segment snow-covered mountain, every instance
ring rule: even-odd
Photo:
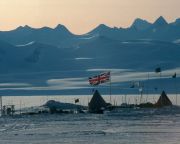
[[[167,69],[175,68],[180,66],[180,57],[176,54],[180,52],[180,46],[176,43],[160,41],[148,40],[139,40],[123,41],[111,39],[103,36],[98,36],[92,40],[88,42],[88,41],[78,45],[79,46],[73,46],[69,48],[64,48],[64,49],[49,45],[36,42],[22,46],[14,46],[5,42],[0,41],[0,64],[1,66],[0,73],[35,72],[50,71],[54,71],[61,70],[59,71],[84,70],[98,68],[106,68],[129,69],[140,70],[145,71],[154,69],[156,66],[160,65]]]
[[[58,94],[59,91],[63,91],[63,95],[65,93],[71,94],[69,89],[80,89],[80,90],[89,88],[88,81],[88,77],[106,70],[112,70],[112,72],[116,78],[115,80],[118,86],[120,82],[126,84],[134,78],[140,78],[147,72],[154,72],[155,67],[160,67],[172,75],[180,66],[180,58],[178,54],[180,53],[180,46],[179,42],[180,38],[180,32],[179,19],[172,23],[167,23],[163,17],[160,17],[152,24],[144,20],[138,19],[135,20],[131,27],[125,29],[123,28],[112,28],[102,24],[88,33],[83,35],[73,35],[64,25],[59,25],[54,29],[46,27],[36,29],[28,26],[20,27],[12,31],[4,32],[0,32],[0,87],[4,94],[9,95],[21,94],[23,92],[31,91],[30,94],[49,94],[53,91],[54,94]],[[127,75],[125,74],[121,78],[122,70],[127,70]],[[170,85],[173,83],[168,81]],[[128,74],[130,70],[132,73]],[[152,83],[156,84],[154,81]]]
[[[87,36],[92,37],[99,35],[101,36],[105,36],[113,39],[122,40],[148,39],[166,41],[174,41],[180,38],[180,30],[179,19],[172,23],[167,23],[167,21],[161,16],[152,24],[145,20],[143,20],[139,18],[134,21],[132,25],[128,28],[118,28],[116,27],[112,28],[105,25],[106,24],[101,24],[94,29],[89,32],[89,33],[82,35],[77,35],[73,34],[64,26],[59,24],[54,28],[45,27],[39,28],[32,28],[28,26],[27,25],[23,27],[21,26],[14,30],[10,31],[0,31],[0,40],[1,40],[5,41],[14,45],[21,45],[25,44],[29,42],[35,41],[39,43],[47,44],[59,47],[68,47],[72,45],[76,45],[85,41],[87,41]]]
[[[69,67],[71,68],[74,66],[70,66],[68,59],[69,59],[73,56],[69,52],[57,47],[45,44],[38,43],[36,42],[23,45],[14,46],[5,42],[1,41],[0,42],[0,64],[1,66],[0,73],[13,73],[22,72],[42,71],[55,70],[60,68],[58,67],[65,69]]]
[[[133,23],[131,27],[133,27],[137,29],[138,30],[145,30],[151,26],[151,22],[150,24],[148,21],[140,19],[141,18],[137,18]]]
[[[24,26],[24,27],[21,26],[14,30],[10,31],[1,31],[0,34],[0,39],[8,42],[15,45],[21,45],[29,42],[34,41],[41,43],[48,44],[56,46],[64,46],[69,44],[71,40],[72,39],[76,36],[70,32],[65,26],[61,25],[56,25],[58,26],[54,28],[55,29],[47,27],[37,28],[32,28],[28,26]]]
[[[163,27],[168,25],[167,21],[163,18],[165,17],[160,16],[153,24],[154,27]]]
[[[132,27],[126,28],[111,28],[104,25],[101,25],[96,28],[90,32],[88,33],[91,34],[100,34],[101,36],[105,36],[111,38],[119,40],[129,40],[148,39],[164,41],[169,41],[171,42],[179,38],[180,36],[180,27],[178,24],[178,19],[174,22],[170,24],[167,23],[165,19],[161,16],[152,24],[144,20],[138,19],[137,18],[131,26]]]

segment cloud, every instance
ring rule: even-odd
[[[75,58],[75,60],[92,60],[93,58],[80,57],[79,58]]]
[[[32,84],[24,83],[0,83],[0,90],[64,90],[79,89],[83,89],[90,88],[89,82],[88,81],[88,77],[77,77],[76,78],[72,78],[52,79],[48,79],[46,82],[47,85],[45,86],[33,86]],[[134,81],[138,81],[147,80],[148,78],[148,73],[149,75],[149,79],[159,79],[159,74],[155,73],[154,71],[150,72],[139,72],[130,70],[120,69],[89,69],[88,72],[100,72],[104,71],[109,70],[111,71],[111,75],[112,83],[115,85],[121,83]],[[167,70],[162,71],[162,78],[171,78],[174,73],[176,72],[177,74],[180,73],[180,68],[175,69]],[[109,86],[108,83],[106,83],[101,86]]]
[[[0,87],[27,87],[31,86],[31,84],[25,83],[0,83]]]
[[[88,79],[86,78],[66,78],[64,79],[51,79],[47,80],[48,87],[55,88],[55,87],[59,89],[65,88],[64,89],[70,88],[68,89],[80,88],[87,87],[88,85]]]

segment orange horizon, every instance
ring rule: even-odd
[[[27,25],[34,28],[40,28],[45,26],[53,28],[57,26],[58,24],[62,24],[66,26],[68,30],[75,34],[84,34],[88,32],[96,27],[100,24],[104,24],[110,27],[121,27],[126,28],[130,26],[136,18],[140,18],[148,21],[152,23],[160,16],[163,16],[168,22],[172,22],[176,19],[180,17],[180,8],[179,10],[180,0],[145,0],[134,0],[133,2],[130,0],[74,0],[76,1],[68,0],[50,0],[33,0],[29,1],[19,0],[0,0],[0,31],[7,31],[12,30],[22,25],[22,26]]]

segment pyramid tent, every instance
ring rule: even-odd
[[[101,112],[104,107],[105,109],[107,105],[108,105],[102,97],[98,91],[97,89],[94,93],[92,98],[89,104],[89,112],[96,113],[100,112],[100,110]]]
[[[166,94],[164,90],[161,95],[155,105],[155,106],[160,107],[167,106],[171,106],[172,104],[172,103]]]

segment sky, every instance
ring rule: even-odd
[[[160,16],[162,16],[169,22],[175,21],[175,19],[180,17],[180,0],[0,0],[0,30],[6,31],[14,29],[19,26],[29,25],[29,26],[37,28],[41,27],[46,26],[54,28],[58,24],[62,24],[66,26],[70,31],[76,34],[83,34],[88,32],[94,28],[98,25],[103,23],[111,27],[129,27],[136,18],[140,18],[148,20],[149,22],[153,22]]]

